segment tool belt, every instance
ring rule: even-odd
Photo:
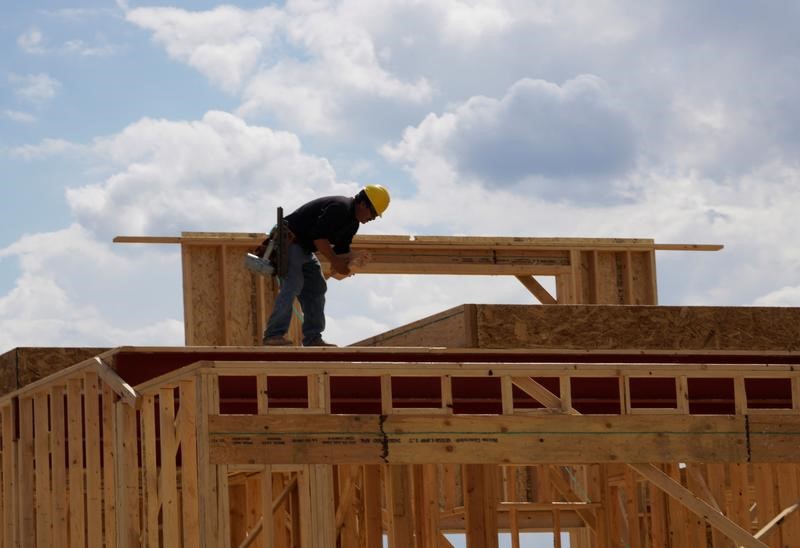
[[[276,224],[270,231],[266,238],[251,252],[260,258],[264,258],[272,262],[277,251],[277,245],[270,246],[270,243],[277,237],[278,227]],[[286,232],[288,245],[291,245],[295,240],[295,234],[288,228],[288,223],[284,222],[284,229]],[[268,249],[270,250],[270,257],[264,257]]]

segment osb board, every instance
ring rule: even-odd
[[[597,252],[597,262],[595,266],[595,275],[597,279],[597,286],[596,304],[622,304],[625,302],[621,297],[621,291],[618,283],[620,280],[617,265],[617,254],[614,252]]]
[[[184,285],[184,293],[185,307],[190,307],[190,313],[186,313],[187,322],[185,326],[186,332],[186,344],[191,345],[224,345],[225,341],[222,326],[224,300],[222,294],[223,289],[222,284],[220,255],[222,249],[218,246],[184,246],[188,270],[183,272],[187,278]],[[183,269],[187,267],[186,262]]]
[[[482,348],[525,348],[683,350],[796,350],[800,348],[800,308],[732,307],[605,306],[600,305],[477,305],[478,346]]]
[[[392,330],[368,339],[353,344],[353,346],[423,347],[470,347],[474,344],[468,344],[467,338],[472,338],[468,332],[468,327],[474,318],[474,305],[462,305]]]
[[[248,271],[244,266],[245,248],[223,246],[226,293],[226,345],[249,345],[254,343],[258,329],[256,313],[256,285],[258,281],[255,275]]]
[[[274,279],[252,274],[244,267],[244,255],[250,248],[237,245],[203,245],[194,244],[183,246],[184,294],[184,319],[186,344],[193,346],[213,346],[260,345],[267,320],[272,310],[275,295],[278,289]],[[295,301],[295,308],[299,314],[294,314],[287,337],[298,342],[302,339],[298,305]]]
[[[630,252],[633,286],[633,302],[628,304],[643,305],[657,304],[656,297],[655,275],[654,268],[654,252]]]
[[[0,356],[0,394],[6,394],[70,366],[100,354],[107,350],[103,348],[40,348],[20,347],[9,351]]]

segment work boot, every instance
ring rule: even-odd
[[[304,347],[337,347],[337,345],[335,344],[329,343],[320,338],[312,342],[304,344]]]
[[[293,342],[289,340],[284,336],[280,335],[274,335],[276,336],[265,337],[263,340],[263,344],[266,346],[292,346]]]

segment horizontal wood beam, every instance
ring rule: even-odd
[[[447,236],[371,235],[357,235],[354,239],[354,248],[359,249],[391,250],[404,249],[446,250],[461,249],[551,249],[597,249],[607,251],[639,250],[711,251],[721,250],[724,246],[717,244],[657,244],[651,239],[619,238],[554,238],[508,237]],[[244,247],[258,245],[265,237],[265,233],[226,233],[204,232],[185,232],[180,236],[116,236],[112,241],[119,243],[177,244],[194,245],[210,245],[221,244]]]
[[[800,418],[783,415],[759,416],[760,430],[756,444],[750,435],[746,416],[706,416],[660,415],[657,422],[647,416],[608,416],[566,415],[530,416],[304,415],[269,416],[217,415],[209,417],[210,455],[213,464],[270,464],[293,463],[324,464],[363,464],[488,463],[505,464],[567,463],[716,462],[800,462]]]

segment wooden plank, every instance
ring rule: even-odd
[[[86,467],[87,541],[89,548],[99,548],[103,546],[102,493],[101,452],[100,429],[100,395],[98,374],[88,371],[84,376],[84,435]]]
[[[783,509],[789,508],[800,499],[800,490],[798,487],[798,464],[782,464],[777,466],[778,487],[778,506]],[[785,517],[780,527],[783,546],[793,546],[800,545],[800,513],[796,512],[792,512]]]
[[[421,548],[437,548],[441,536],[439,528],[439,517],[440,513],[439,502],[439,479],[438,466],[434,464],[426,464],[421,466],[422,470],[422,493],[418,500],[419,500],[423,508],[421,513],[422,525],[422,534],[420,538],[423,539]]]
[[[713,500],[708,501],[710,505],[719,511],[724,514],[728,514],[727,510],[726,465],[719,463],[707,463],[706,468],[709,486]],[[718,529],[711,528],[712,544],[714,548],[728,548],[731,544],[730,540]]]
[[[385,332],[379,335],[353,343],[355,347],[377,346],[400,347],[406,346],[421,347],[438,346],[455,347],[472,347],[477,346],[478,331],[475,318],[476,310],[475,305],[461,305],[424,318],[419,320]]]
[[[542,304],[556,304],[556,299],[532,276],[526,276],[518,275],[515,276],[538,301]]]
[[[768,548],[766,544],[756,539],[752,535],[724,516],[707,503],[698,498],[688,490],[651,464],[630,464],[633,468],[649,481],[661,489],[670,496],[680,501],[684,507],[700,516],[714,527],[716,527],[741,546],[748,547]]]
[[[198,473],[199,520],[203,529],[201,536],[201,548],[209,548],[218,546],[220,541],[217,519],[218,513],[217,508],[219,495],[216,480],[216,467],[211,465],[209,457],[208,428],[208,414],[219,409],[214,404],[210,397],[211,391],[210,387],[212,380],[209,374],[201,374],[196,385],[197,425]]]
[[[69,539],[69,532],[67,518],[67,477],[66,442],[67,438],[65,417],[66,413],[65,386],[55,385],[50,390],[50,403],[52,490],[53,538]],[[5,546],[11,546],[10,542]]]
[[[155,405],[155,395],[144,395],[140,410],[141,438],[140,444],[141,448],[143,472],[143,496],[144,514],[143,524],[144,528],[143,535],[148,546],[159,546],[159,520],[160,502],[158,485],[159,481],[156,446],[157,441]]]
[[[36,530],[34,500],[34,490],[30,487],[34,485],[34,470],[33,466],[35,457],[34,442],[34,414],[32,398],[19,398],[19,434],[18,449],[19,477],[18,481],[19,489],[19,541],[22,548],[34,547],[36,542],[35,534]]]
[[[539,237],[451,236],[368,235],[357,235],[352,243],[360,249],[372,246],[387,248],[435,248],[444,249],[463,248],[486,249],[500,248],[545,249],[551,248],[568,249],[606,248],[615,250],[636,249],[642,250],[705,251],[716,251],[724,248],[720,244],[668,243],[655,243],[652,239],[634,238],[591,238]],[[265,233],[211,232],[182,232],[180,237],[168,236],[117,236],[112,240],[116,243],[188,244],[207,245],[216,243],[248,247],[258,245],[265,237]]]
[[[760,533],[771,520],[772,520],[779,510],[777,503],[778,499],[773,473],[772,465],[766,464],[758,464],[754,466],[753,473],[755,493],[756,509],[756,517]],[[756,535],[766,542],[771,542],[775,540],[771,538],[765,539]]]
[[[18,418],[13,404],[0,406],[0,412],[2,416],[2,435],[3,503],[4,508],[2,525],[3,529],[3,546],[10,547],[18,545],[18,518],[19,514],[18,493],[18,474],[17,443],[15,439],[15,425]]]
[[[496,467],[489,465],[481,465],[467,464],[462,467],[463,473],[464,504],[465,510],[467,548],[498,548],[498,534],[497,509],[499,501],[497,488]]]
[[[181,246],[182,276],[183,306],[185,337],[185,344],[188,346],[195,346],[197,338],[195,332],[195,318],[192,294],[194,290],[192,283],[192,255],[190,249],[186,246]]]
[[[414,544],[414,539],[412,495],[412,486],[410,476],[410,467],[403,465],[389,465],[385,467],[387,507],[389,516],[388,543],[389,548],[413,548]]]
[[[381,516],[381,466],[377,465],[364,465],[363,501],[364,507],[364,530],[365,546],[369,547],[382,545],[383,531]]]
[[[84,496],[84,478],[83,443],[82,402],[81,398],[82,384],[80,378],[74,378],[67,381],[67,413],[68,447],[69,514],[70,540],[70,546],[85,546],[86,542],[85,530],[86,526],[86,520]]]
[[[608,479],[608,467],[600,464],[592,464],[587,467],[588,478],[587,487],[590,501],[598,504],[594,514],[595,519],[594,538],[597,548],[611,548],[611,529],[610,518],[612,514],[608,509],[608,505],[611,497]]]
[[[661,459],[677,462],[746,462],[748,458],[744,417],[662,415],[656,424],[651,417],[641,415],[619,416],[552,415],[546,416],[495,416],[389,415],[383,420],[377,415],[283,415],[255,416],[209,416],[210,459],[215,464],[346,463],[379,464],[474,463],[522,464],[558,462],[585,463],[612,462],[647,462]],[[778,415],[769,419],[778,426],[785,421],[786,416]],[[782,452],[774,456],[760,455],[761,459],[786,457]],[[788,435],[782,431],[779,438],[783,439]]]
[[[52,535],[52,525],[51,502],[52,494],[50,482],[50,443],[48,401],[48,393],[41,391],[34,396],[34,422],[35,432],[34,436],[35,456],[35,488],[36,492],[35,503],[36,542],[38,546],[50,546],[53,542]]]
[[[687,524],[687,510],[680,500],[675,497],[667,498],[668,518],[668,531],[670,542],[670,546],[689,546],[689,534]],[[666,464],[666,471],[662,472],[666,475],[674,482],[680,485],[680,469],[678,464]]]
[[[116,458],[114,437],[115,433],[114,419],[115,415],[115,395],[109,385],[104,382],[102,390],[103,436],[102,442],[103,450],[104,523],[106,535],[106,548],[116,548],[117,544],[116,525],[116,509],[117,489],[115,479]]]
[[[335,515],[335,526],[337,531],[339,543],[344,546],[358,546],[358,522],[360,517],[360,507],[357,498],[361,469],[358,465],[341,465],[336,467],[338,490],[338,497]]]
[[[175,428],[175,416],[174,393],[172,388],[166,388],[159,391],[158,397],[159,405],[159,425],[161,460],[160,493],[162,513],[162,524],[164,544],[168,546],[179,546],[181,529],[177,488],[176,454],[177,448]]]
[[[139,504],[139,485],[138,478],[139,470],[137,450],[136,412],[130,405],[116,405],[116,452],[118,464],[116,468],[117,498],[117,524],[116,528],[117,536],[117,543],[120,548],[134,548],[140,545],[139,534],[141,527]]]
[[[798,443],[798,432],[800,432],[800,416],[788,415],[773,415],[773,419],[765,418],[769,416],[758,414],[748,416],[750,461],[754,463],[765,462],[800,462],[800,443]],[[779,416],[783,416],[782,420],[772,420]]]
[[[624,486],[625,494],[628,536],[628,545],[631,548],[642,548],[639,514],[638,489],[637,478],[630,469],[626,469],[624,474],[625,478],[625,484]]]
[[[181,499],[183,546],[201,546],[200,535],[201,526],[199,504],[198,469],[196,379],[182,381],[179,388],[180,406],[180,426],[178,434],[181,452]],[[269,483],[271,489],[271,481],[269,477],[264,480]],[[271,508],[271,502],[267,508]]]

